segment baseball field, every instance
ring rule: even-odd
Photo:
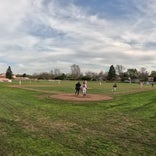
[[[152,86],[148,84],[141,86],[139,84],[117,83],[117,92],[112,92],[113,83],[103,82],[88,82],[87,96],[83,97],[81,91],[79,96],[74,94],[76,81],[42,81],[29,80],[21,82],[15,81],[11,83],[0,83],[0,156],[156,156],[156,85]]]

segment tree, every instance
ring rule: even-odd
[[[128,75],[131,80],[139,79],[138,78],[138,73],[137,69],[128,69],[127,72]]]
[[[62,74],[54,78],[59,80],[63,80],[67,79],[67,77],[65,73],[62,73]]]
[[[107,78],[107,73],[105,73],[102,71],[100,73],[99,71],[97,78],[98,76],[98,80],[102,81],[100,80],[106,80]]]
[[[56,77],[61,75],[60,69],[55,68],[54,71],[55,78]]]
[[[140,69],[140,70],[138,74],[139,74],[139,77],[140,81],[147,81],[148,79],[149,74],[148,73],[146,70],[147,69],[143,67],[141,68]]]
[[[151,71],[151,72],[150,76],[154,78],[153,79],[156,83],[156,71]]]
[[[113,65],[111,65],[109,71],[108,70],[108,75],[107,79],[110,80],[115,80],[116,78],[116,73],[115,69]]]
[[[124,72],[120,75],[121,81],[130,81],[131,80],[127,72]]]
[[[13,75],[12,71],[10,66],[9,66],[6,72],[6,78],[11,79],[12,79]]]
[[[49,73],[45,72],[42,73],[41,72],[38,76],[38,80],[39,79],[47,80],[51,78],[50,77]]]
[[[95,81],[99,78],[98,77],[97,73],[89,71],[85,73],[85,77],[89,80]]]
[[[23,77],[27,77],[26,73],[25,73],[21,76]]]
[[[116,72],[119,76],[122,75],[125,69],[125,67],[121,65],[116,65],[116,69],[115,67],[116,71]]]
[[[71,67],[71,75],[73,79],[79,79],[81,75],[81,73],[79,65],[73,64]]]

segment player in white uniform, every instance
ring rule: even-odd
[[[83,96],[86,96],[87,88],[87,83],[86,85],[85,80],[82,85],[82,90]]]

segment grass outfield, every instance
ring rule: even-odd
[[[30,156],[97,156],[156,156],[156,86],[152,87],[148,85],[141,87],[137,84],[118,84],[117,93],[115,94],[112,93],[112,83],[104,83],[100,86],[98,82],[88,82],[88,94],[105,94],[113,97],[113,99],[108,101],[84,102],[59,100],[50,98],[50,95],[61,93],[73,93],[75,81],[61,81],[60,83],[55,81],[24,81],[20,86],[18,82],[8,83],[0,83],[0,156],[11,156],[13,155]],[[23,87],[24,88],[15,88],[18,86]]]

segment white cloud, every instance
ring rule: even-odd
[[[121,64],[127,67],[136,68],[142,66],[147,66],[150,70],[154,66],[156,58],[155,53],[156,27],[155,17],[156,13],[156,3],[154,0],[150,0],[150,3],[142,0],[132,0],[131,2],[135,6],[135,10],[133,13],[127,11],[125,17],[115,19],[102,16],[101,17],[99,11],[97,14],[89,12],[83,7],[74,5],[74,3],[66,3],[65,0],[62,6],[61,1],[53,0],[49,1],[41,0],[7,0],[3,1],[0,1],[0,54],[1,58],[0,61],[3,66],[7,66],[12,65],[15,73],[27,72],[30,73],[47,71],[55,68],[59,68],[64,71],[69,71],[72,64],[79,64],[83,71],[86,69],[88,70],[99,71],[112,64]],[[122,9],[127,10],[128,8],[127,3],[123,1]]]

